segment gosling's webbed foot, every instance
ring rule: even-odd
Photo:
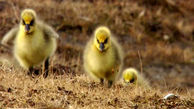
[[[30,67],[27,73],[27,75],[31,76],[33,78],[38,75],[39,75],[39,71],[41,71],[39,69],[35,69],[32,67]]]
[[[34,73],[35,75],[39,75],[39,71],[41,70],[38,69],[34,69]]]
[[[33,67],[30,67],[27,73],[27,75],[32,76],[33,70],[34,70]]]

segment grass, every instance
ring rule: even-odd
[[[31,2],[34,0],[29,0],[25,1],[17,0],[12,1],[0,0],[0,37],[2,38],[4,34],[19,22],[19,16],[22,9],[27,8],[34,8],[40,18],[55,28],[60,35],[58,43],[58,48],[51,62],[49,77],[45,79],[40,75],[33,78],[27,76],[26,72],[18,64],[13,57],[10,51],[2,47],[0,49],[0,107],[5,108],[5,107],[16,108],[22,107],[25,108],[108,108],[190,108],[194,107],[194,87],[193,80],[194,76],[193,72],[194,64],[193,33],[194,29],[193,20],[193,15],[194,9],[192,5],[193,0],[185,1],[155,0],[150,1],[146,0],[140,1],[122,1],[118,2],[113,0],[101,0],[97,1],[89,0],[80,0],[76,1],[70,0],[65,1],[61,0],[50,0],[46,1],[36,0],[36,2]],[[82,54],[85,44],[92,34],[97,25],[106,25],[110,28],[121,44],[125,52],[125,67],[134,67],[141,71],[152,88],[148,89],[142,86],[126,85],[122,84],[122,81],[118,81],[113,87],[109,89],[95,81],[85,74],[82,66],[83,62],[82,58]],[[162,98],[169,93],[178,94],[178,98],[167,100]]]

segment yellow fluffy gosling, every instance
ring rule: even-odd
[[[123,79],[124,83],[128,84],[132,83],[138,85],[148,88],[150,87],[148,83],[144,78],[143,76],[139,74],[137,70],[134,68],[128,68],[124,70],[123,73]]]
[[[93,77],[97,78],[98,79],[103,83],[104,79],[108,80],[108,87],[110,88],[115,80],[117,80],[122,68],[123,60],[123,56],[122,51],[120,46],[113,36],[108,28],[104,26],[100,26],[102,27],[99,27],[95,30],[94,35],[89,41],[86,46],[85,49],[83,59],[84,57],[84,67],[85,71]]]
[[[2,44],[4,44],[8,43],[10,39],[14,39],[14,55],[17,60],[22,67],[28,70],[28,74],[31,75],[33,71],[33,67],[38,65],[44,63],[45,67],[45,72],[43,76],[46,77],[47,77],[48,73],[49,61],[49,57],[53,55],[56,49],[57,45],[56,40],[59,36],[58,35],[51,27],[46,24],[42,22],[38,19],[34,10],[30,9],[26,9],[22,11],[21,15],[21,19],[19,25],[14,28],[8,32],[5,36],[2,41]]]

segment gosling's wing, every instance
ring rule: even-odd
[[[2,45],[8,46],[13,45],[14,40],[19,30],[19,27],[17,26],[13,28],[7,33],[6,33],[1,42]]]
[[[123,63],[123,59],[124,55],[123,57],[123,52],[122,48],[114,37],[112,35],[111,41],[112,39],[112,43],[113,49],[115,53],[115,57],[117,61],[117,64],[122,64]]]
[[[87,44],[85,46],[83,54],[84,66],[84,67],[87,73],[88,72],[89,72],[88,68],[89,70],[88,65],[89,65],[88,62],[90,59],[88,59],[88,55],[91,54],[88,52],[91,52],[91,49],[90,49],[92,45],[92,40],[94,38],[89,39],[91,40],[88,40]]]
[[[59,38],[59,36],[54,30],[52,27],[42,22],[38,22],[38,24],[43,31],[43,33],[47,36],[54,37],[55,38]]]
[[[116,65],[118,72],[118,74],[116,78],[118,79],[122,77],[123,67],[123,53],[122,48],[114,37],[111,38],[112,42],[112,46],[114,51],[115,58],[116,62],[115,60],[116,64],[114,65]]]
[[[85,72],[91,77],[96,80],[99,80],[99,76],[98,78],[95,74],[98,73],[100,72],[95,72],[97,71],[90,68],[92,68],[89,63],[89,61],[90,61],[94,58],[90,58],[93,57],[93,53],[91,52],[94,52],[92,49],[94,37],[91,37],[88,41],[86,45],[85,46],[83,57],[84,62],[83,65]]]

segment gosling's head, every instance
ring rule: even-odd
[[[36,21],[36,14],[34,10],[30,9],[26,9],[22,11],[21,16],[21,22],[20,20],[22,31],[23,29],[26,34],[30,34],[34,32]]]
[[[102,27],[98,27],[95,31],[94,36],[94,44],[97,49],[101,52],[105,52],[104,51],[108,50],[108,49],[111,45],[110,37],[111,35],[110,31],[107,27],[103,26],[100,26]]]
[[[123,79],[125,83],[136,83],[137,79],[137,77],[138,71],[136,69],[132,68],[127,68],[129,69],[124,70],[123,75]]]

